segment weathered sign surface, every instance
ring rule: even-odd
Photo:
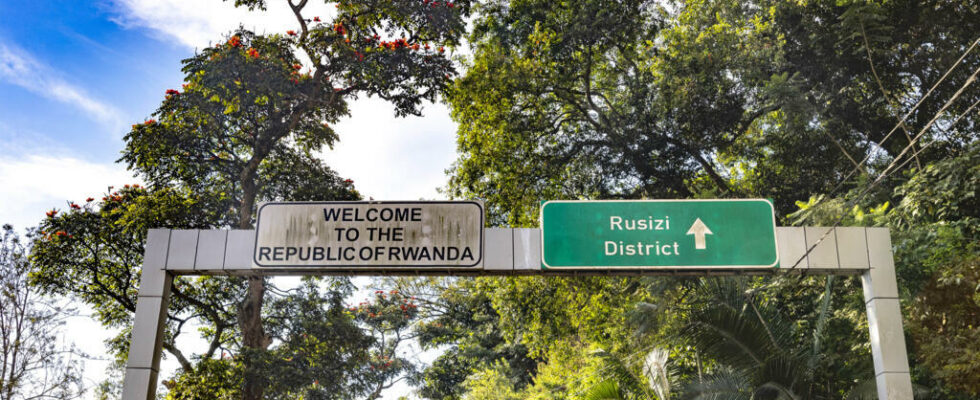
[[[449,267],[470,268],[480,265],[483,255],[483,238],[484,216],[482,203],[472,201],[407,201],[403,202],[283,202],[265,203],[259,207],[256,230],[256,243],[253,261],[257,267],[317,267],[321,268],[382,267]]]
[[[624,269],[717,268],[771,268],[778,264],[773,204],[764,199],[738,199],[730,200],[547,201],[541,208],[542,266],[547,269],[580,268]]]

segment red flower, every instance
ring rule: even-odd
[[[293,30],[287,30],[286,34],[287,33],[290,36],[296,36],[296,32]]]
[[[348,184],[352,184],[353,182],[353,180],[349,179],[345,179],[344,182]]]
[[[416,43],[411,46],[413,50],[419,50],[420,47],[418,43]]]
[[[90,197],[89,196],[86,200],[86,202],[90,202],[94,200],[94,198]]]
[[[56,215],[58,211],[56,209],[52,209],[46,213],[47,217],[51,218],[55,216]]]
[[[179,91],[172,89],[167,89],[166,94],[168,96],[172,96],[179,95],[180,93]]]
[[[239,47],[241,46],[241,42],[239,37],[237,36],[233,36],[228,40],[227,44],[230,46],[235,47]]]
[[[145,125],[151,125],[156,123],[157,122],[153,119],[149,119],[144,122]]]
[[[73,202],[69,204],[70,208],[75,209],[81,209],[81,207]]]
[[[317,16],[316,16],[313,18],[313,22],[321,22],[321,19]]]
[[[259,58],[260,56],[259,52],[255,49],[253,48],[249,48],[247,52],[247,54],[253,58]]]
[[[438,49],[439,53],[443,53],[444,51],[444,49],[441,45]]]
[[[301,64],[295,64],[291,67],[296,70],[300,70],[302,68]]]
[[[451,8],[455,7],[454,6],[454,4],[452,3],[448,3],[448,7]]]

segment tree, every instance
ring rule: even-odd
[[[495,372],[503,373],[514,390],[519,390],[531,383],[538,361],[529,357],[527,347],[518,341],[509,340],[500,325],[501,317],[494,308],[489,292],[480,290],[474,279],[400,279],[390,284],[402,293],[411,294],[420,303],[419,321],[413,328],[416,339],[423,349],[443,348],[443,352],[421,375],[419,394],[425,398],[440,399],[457,399],[465,394],[468,377],[493,365]]]
[[[180,399],[219,398],[224,399],[242,398],[243,379],[257,380],[266,387],[266,398],[275,399],[305,398],[312,399],[349,399],[368,394],[378,383],[379,378],[372,374],[371,352],[377,341],[358,326],[355,319],[343,303],[352,293],[353,287],[347,279],[326,279],[306,278],[302,284],[267,303],[265,313],[268,330],[275,343],[269,350],[255,357],[256,369],[265,373],[260,376],[248,376],[244,368],[242,351],[223,351],[220,359],[202,359],[195,373],[181,373],[173,380],[165,382],[170,389],[167,398]]]
[[[936,210],[960,217],[975,209],[967,165],[976,165],[967,154],[976,142],[977,73],[980,60],[975,46],[979,10],[968,2],[774,2],[690,1],[666,9],[649,2],[576,2],[496,1],[478,7],[470,41],[475,49],[465,74],[453,84],[448,99],[458,125],[458,158],[450,173],[449,191],[453,196],[486,198],[491,225],[536,226],[539,202],[546,199],[578,199],[753,196],[773,198],[780,220],[800,205],[828,205],[825,219],[808,219],[806,223],[873,225],[904,198],[918,203],[911,215],[927,215]],[[652,310],[657,327],[640,338],[590,336],[587,341],[628,347],[682,336],[690,283],[672,281],[647,295],[569,285],[565,288],[543,279],[486,281],[503,329],[525,333],[512,341],[540,351],[559,337],[584,333],[577,325],[590,308],[569,298],[601,295]],[[868,374],[866,342],[860,328],[864,309],[853,278],[836,280],[828,297],[824,279],[805,277],[753,282],[753,287],[795,288],[791,297],[773,289],[765,300],[787,313],[783,317],[800,327],[781,348],[791,352],[815,341],[801,337],[817,328],[816,309],[822,297],[842,302],[822,327],[842,339],[820,343],[827,358],[806,372],[816,392],[842,397],[854,384],[843,380]],[[917,233],[922,236],[907,242],[895,219],[896,257],[935,257],[930,263],[918,258],[898,270],[908,297],[931,280],[944,259],[952,265],[919,305],[933,317],[940,308],[959,321],[941,326],[936,318],[923,318],[922,337],[937,349],[968,348],[970,336],[959,328],[973,325],[973,305],[969,300],[974,232],[952,219],[943,219]],[[717,362],[698,350],[681,352],[676,341],[668,348],[683,379],[689,379]],[[945,353],[930,362],[937,369],[941,359],[957,361],[942,371],[963,384],[973,370],[972,349],[956,355]],[[917,179],[913,176],[946,158],[955,158],[962,168],[935,170]],[[931,340],[940,328],[963,332],[951,340]],[[917,383],[935,379],[927,368],[916,366]],[[943,250],[936,250],[926,238],[935,239],[940,230]],[[755,374],[729,367],[748,383]],[[650,285],[641,279],[621,286]]]
[[[228,217],[223,199],[196,195],[177,189],[151,191],[139,185],[127,185],[119,190],[108,192],[99,200],[90,197],[85,204],[70,203],[65,211],[51,209],[39,227],[41,234],[35,238],[31,254],[31,284],[44,292],[78,299],[93,308],[96,317],[105,327],[121,328],[120,335],[110,342],[118,366],[124,365],[128,351],[131,316],[135,312],[143,250],[147,230],[152,227],[164,226],[189,229],[205,229],[217,226]],[[236,280],[208,278],[196,279],[178,278],[173,287],[163,348],[179,362],[183,370],[194,370],[192,358],[176,347],[175,342],[187,322],[196,319],[202,320],[209,329],[204,335],[209,345],[202,358],[210,358],[227,343],[235,322],[234,306],[242,295]]]
[[[185,83],[184,91],[171,90],[152,119],[132,127],[122,159],[154,187],[177,185],[205,193],[225,193],[237,216],[236,228],[251,229],[256,200],[273,200],[276,195],[287,194],[295,201],[298,188],[277,188],[282,179],[295,171],[322,169],[311,155],[338,138],[330,125],[347,113],[346,99],[360,95],[376,95],[394,103],[397,115],[418,114],[421,101],[434,99],[454,71],[443,47],[455,45],[463,29],[462,18],[469,9],[468,1],[407,3],[396,1],[338,2],[338,12],[331,23],[302,15],[308,1],[289,2],[299,27],[282,35],[260,36],[242,29],[231,35],[225,43],[208,48],[184,61]],[[266,283],[262,277],[252,276],[239,312],[239,326],[246,349],[246,377],[258,374],[253,368],[252,354],[259,355],[271,344],[260,319]],[[309,181],[285,180],[302,186],[301,193],[323,196],[318,187],[331,187],[331,180],[311,176]],[[245,399],[261,399],[264,387],[246,378],[244,393]],[[264,0],[236,1],[236,5],[264,9]]]
[[[64,323],[68,311],[60,306],[52,299],[44,297],[28,284],[29,266],[26,249],[11,225],[4,224],[0,236],[0,399],[9,400],[50,398],[55,399],[70,399],[80,397],[84,391],[81,379],[81,366],[74,350],[59,343],[58,334]]]
[[[450,191],[454,196],[487,198],[498,224],[533,225],[538,200],[566,198],[648,198],[754,196],[773,198],[781,215],[793,211],[795,202],[842,186],[846,189],[859,185],[851,171],[879,171],[907,147],[918,153],[915,160],[937,159],[970,143],[976,116],[969,113],[955,125],[953,120],[979,99],[976,91],[956,92],[980,66],[975,52],[940,83],[942,76],[973,43],[978,11],[961,3],[812,3],[694,1],[667,10],[649,2],[499,2],[479,7],[471,38],[475,55],[465,75],[454,84],[449,97],[454,119],[460,124],[458,135],[459,158],[451,171]],[[955,96],[956,101],[934,122],[931,117]],[[916,100],[935,84],[939,86],[915,109]],[[912,117],[899,124],[897,120],[910,112]],[[907,146],[921,132],[917,145]]]
[[[419,379],[419,372],[416,364],[404,354],[403,345],[415,338],[410,329],[420,315],[416,299],[396,289],[388,292],[381,290],[374,291],[373,299],[367,299],[355,306],[350,307],[351,314],[377,341],[369,357],[368,364],[370,371],[365,372],[372,382],[368,387],[367,398],[372,400],[380,398],[384,390],[388,389],[401,380],[406,380],[410,383],[417,383]]]
[[[306,0],[289,4],[296,18],[297,29],[283,34],[260,35],[241,29],[184,61],[185,83],[181,90],[171,89],[152,118],[135,125],[126,136],[127,145],[121,160],[150,184],[146,194],[113,193],[104,199],[50,218],[44,222],[65,235],[48,240],[35,254],[40,271],[37,282],[52,291],[74,294],[103,309],[102,322],[126,327],[133,308],[144,232],[149,227],[217,228],[222,227],[251,228],[256,201],[275,200],[347,200],[359,198],[351,181],[341,179],[314,156],[317,151],[338,139],[330,125],[347,114],[346,101],[360,95],[376,95],[395,103],[397,115],[418,114],[421,101],[434,99],[454,71],[444,48],[456,45],[469,2],[341,2],[332,21],[303,16]],[[212,360],[220,350],[241,351],[243,398],[262,399],[267,381],[259,378],[274,336],[262,324],[263,301],[268,285],[262,277],[248,277],[248,288],[242,288],[236,278],[177,279],[168,320],[168,337],[164,347],[181,361],[184,373],[194,373],[194,357],[182,357],[172,342],[186,321],[202,317],[206,322],[205,334],[211,341],[208,351],[201,356],[202,374],[228,370]],[[89,280],[78,288],[58,279],[75,271]],[[162,211],[149,206],[158,195],[172,199]],[[265,1],[237,1],[237,5],[264,9]],[[125,354],[125,340],[117,340],[119,354]],[[74,265],[75,257],[87,261]]]
[[[977,166],[980,159],[980,146],[975,140],[963,150],[944,160],[933,161],[898,178],[893,190],[870,198],[860,199],[860,192],[850,192],[831,199],[801,203],[801,210],[794,214],[799,223],[817,224],[872,225],[886,226],[891,229],[896,268],[910,342],[914,351],[910,355],[914,379],[944,398],[970,398],[977,393],[977,377],[980,354],[974,337],[980,309],[976,300],[977,286],[977,238],[980,216],[976,193],[980,185]]]
[[[736,161],[722,157],[746,136],[758,135],[759,124],[795,95],[795,80],[783,73],[778,36],[762,10],[733,2],[695,3],[683,6],[673,21],[669,12],[648,2],[614,2],[594,1],[561,3],[539,2],[491,3],[481,9],[470,40],[474,45],[474,59],[465,76],[456,82],[449,97],[454,119],[459,123],[458,144],[460,156],[453,169],[450,190],[454,195],[486,198],[500,219],[514,225],[532,225],[538,199],[690,197],[699,194],[729,195],[754,193],[751,187],[736,187],[734,180],[752,171],[735,171]],[[822,151],[812,159],[836,161],[834,153]]]
[[[977,341],[977,327],[980,322],[980,276],[980,201],[977,194],[980,189],[980,142],[974,141],[962,154],[929,164],[918,170],[894,192],[896,204],[881,220],[893,230],[899,276],[911,304],[906,310],[909,320],[909,332],[916,347],[915,358],[943,385],[942,390],[948,398],[959,392],[972,396],[980,395],[980,346]]]

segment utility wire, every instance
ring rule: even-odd
[[[953,127],[966,115],[980,104],[980,100],[975,102],[949,124],[949,127]],[[925,149],[931,145],[936,142],[930,142],[920,148],[914,155],[918,155],[922,153]],[[900,170],[906,166],[912,159],[907,157],[906,160],[900,165],[895,170]]]
[[[966,89],[967,87],[975,81],[980,71],[979,67],[919,132],[913,139],[893,160],[879,175],[876,179],[855,198],[845,203],[844,210],[848,209],[862,200],[870,193],[872,189],[882,182],[892,173],[900,169],[896,169],[892,170],[902,158],[924,135],[949,107]],[[806,251],[789,269],[791,270],[795,268],[821,243],[825,240],[834,229],[840,225],[846,215],[842,213],[833,226],[829,227],[825,233],[812,245]],[[966,112],[955,118],[956,123],[967,113]],[[977,104],[975,103],[966,110],[968,112]],[[973,43],[980,43],[980,39]]]
[[[917,109],[934,91],[952,72],[980,42],[979,37],[941,77],[926,93],[899,121],[885,136],[880,142],[875,143],[879,148],[883,148],[884,144],[898,128],[904,125],[906,121]],[[870,152],[858,163],[859,165],[850,171],[828,194],[827,198],[841,189],[846,182],[857,172],[863,168],[861,168],[872,156],[873,152]]]

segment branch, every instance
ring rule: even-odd
[[[897,108],[896,103],[889,95],[885,89],[875,68],[870,50],[870,45],[865,30],[863,22],[860,25],[862,37],[865,45],[867,60],[876,82],[883,96],[890,105]],[[904,119],[900,119],[899,125],[906,136],[911,146],[912,144],[912,138]],[[922,167],[919,159],[916,153],[913,153],[916,163],[918,169],[921,170]],[[848,158],[851,158],[848,153]]]

